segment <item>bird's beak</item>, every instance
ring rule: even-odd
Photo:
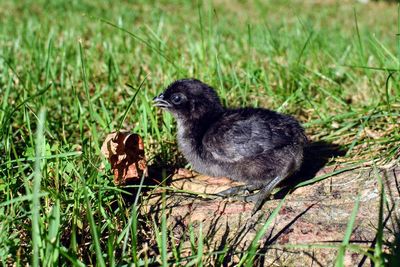
[[[164,96],[165,95],[161,94],[160,95],[155,97],[153,100],[153,106],[157,107],[166,108],[172,107],[172,106],[168,101],[164,100]]]

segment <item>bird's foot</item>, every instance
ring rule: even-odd
[[[252,217],[262,206],[271,194],[272,191],[284,178],[277,176],[264,187],[257,185],[252,185],[252,184],[233,187],[225,190],[216,194],[217,196],[224,197],[229,197],[236,200],[255,203],[251,213]],[[249,192],[252,192],[256,190],[260,190],[257,193],[248,195]]]
[[[250,192],[252,192],[261,188],[261,187],[257,185],[253,185],[249,184],[250,185],[243,185],[230,188],[222,191],[216,194],[219,196],[225,197],[230,196],[241,194],[247,194]]]
[[[271,195],[272,191],[284,178],[277,176],[268,184],[264,187],[257,193],[251,196],[247,196],[250,197],[251,197],[252,202],[255,202],[255,204],[252,210],[251,216],[252,215],[253,216],[262,206],[270,195]]]
[[[251,213],[252,216],[261,208],[264,203],[268,198],[271,194],[272,189],[268,192],[265,192],[262,188],[260,191],[254,194],[242,196],[239,196],[237,195],[229,197],[229,198],[233,200],[240,201],[248,203],[252,203],[255,205],[254,206]]]
[[[229,198],[233,200],[245,202],[250,203],[256,203],[258,199],[259,195],[259,193],[256,193],[248,195],[243,195],[241,196],[237,195],[229,197]]]

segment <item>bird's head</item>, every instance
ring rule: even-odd
[[[217,95],[213,88],[198,80],[194,79],[181,79],[183,80],[178,80],[169,85],[165,91],[153,99],[154,103],[154,106],[163,108],[172,113],[172,115],[178,119],[190,120],[194,120],[216,115],[222,112],[223,108]]]

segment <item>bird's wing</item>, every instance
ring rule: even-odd
[[[266,122],[262,122],[249,118],[249,119],[226,121],[213,126],[205,135],[203,139],[203,147],[209,152],[218,160],[226,162],[237,162],[247,158],[249,159],[274,148],[283,146],[290,143],[290,137],[281,132],[276,126],[272,127]]]

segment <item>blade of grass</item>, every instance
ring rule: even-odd
[[[367,65],[365,63],[365,55],[364,48],[362,42],[360,33],[359,28],[358,22],[356,9],[354,7],[353,11],[354,15],[354,19],[356,31],[359,51],[359,55],[362,63],[363,65]]]
[[[383,252],[383,238],[384,222],[383,213],[384,209],[385,195],[384,186],[381,175],[378,172],[378,168],[377,170],[376,164],[373,164],[373,168],[376,179],[377,178],[380,189],[379,213],[378,218],[378,227],[376,237],[376,241],[374,250],[375,266],[385,266]]]
[[[79,41],[79,48],[81,65],[81,69],[85,93],[87,100],[88,103],[90,120],[89,125],[93,138],[90,140],[93,140],[97,154],[100,154],[100,147],[98,142],[99,138],[98,137],[97,128],[95,124],[96,118],[95,110],[92,103],[89,91],[89,88],[87,74],[85,60],[85,58],[82,46],[82,41]]]
[[[28,201],[32,201],[33,199],[33,194],[26,194],[28,195],[13,198],[9,200],[5,201],[1,203],[0,204],[0,208],[5,206],[12,205],[19,202]],[[41,198],[48,195],[50,193],[46,192],[42,193],[44,192],[38,194],[38,197]]]
[[[48,232],[46,242],[46,251],[44,259],[44,265],[47,266],[51,266],[58,265],[59,246],[59,242],[60,218],[60,202],[61,201],[57,200],[56,201],[52,208],[50,215],[49,221]]]
[[[335,263],[335,266],[340,267],[344,266],[344,258],[346,249],[349,244],[350,238],[353,231],[355,220],[358,212],[360,199],[360,195],[358,195],[355,201],[355,202],[352,213],[351,213],[347,227],[345,233],[342,243],[339,249]]]
[[[104,267],[106,266],[104,261],[103,254],[101,249],[100,240],[98,233],[97,225],[96,225],[93,214],[90,202],[88,195],[88,190],[86,184],[83,190],[86,207],[87,217],[89,222],[89,226],[92,237],[92,242],[94,243],[96,258],[97,259],[96,264],[98,266]]]
[[[359,141],[360,137],[361,137],[361,133],[364,131],[365,127],[369,121],[371,117],[375,114],[376,107],[374,107],[372,111],[370,113],[367,118],[363,119],[359,127],[358,128],[357,132],[354,138],[354,139],[350,145],[347,151],[346,150],[346,155],[352,155],[349,153],[351,153],[353,149]]]
[[[119,240],[123,239],[122,238],[123,234],[125,235],[124,239],[122,252],[122,256],[124,256],[127,248],[129,233],[131,227],[132,229],[132,235],[131,233],[132,240],[131,242],[132,246],[132,250],[133,260],[136,265],[138,260],[137,257],[137,231],[138,209],[138,203],[140,194],[143,187],[143,184],[145,176],[143,172],[143,174],[140,183],[137,190],[134,203],[132,209],[132,214],[130,218],[126,227],[126,231],[123,231],[118,239]],[[119,243],[120,241],[116,242]]]
[[[203,240],[202,225],[200,222],[199,228],[199,232],[196,244],[195,238],[195,234],[193,225],[190,226],[189,233],[191,248],[191,252],[193,256],[188,258],[192,258],[193,259],[184,265],[189,267],[194,265],[197,266],[203,266],[202,261],[203,255],[204,257],[203,248],[204,247]]]
[[[197,244],[198,249],[197,250],[197,259],[196,266],[200,267],[203,266],[202,260],[203,258],[203,251],[204,243],[203,245],[204,240],[203,239],[203,235],[202,231],[203,231],[202,227],[202,223],[200,223],[199,230],[198,230],[199,232]]]
[[[390,72],[386,80],[385,85],[386,101],[386,103],[388,110],[391,110],[390,92],[390,79],[394,77],[392,76],[397,73],[394,72]]]
[[[374,70],[388,72],[395,72],[400,71],[397,69],[390,68],[384,67],[377,67],[369,66],[353,65],[339,65],[341,66],[350,68],[359,69]]]
[[[41,238],[40,227],[40,191],[42,175],[42,161],[40,158],[43,156],[45,148],[45,143],[44,130],[45,124],[46,112],[44,108],[42,108],[39,113],[39,117],[37,130],[36,135],[36,145],[35,154],[36,158],[35,162],[32,195],[32,208],[31,206],[32,214],[32,242],[33,250],[32,261],[32,265],[35,267],[39,266],[41,255],[42,242]]]
[[[307,47],[311,41],[312,37],[313,37],[314,33],[315,32],[311,31],[310,32],[306,40],[306,41],[303,46],[296,61],[296,65],[299,66],[302,58],[307,48]]]
[[[347,167],[342,168],[338,170],[320,176],[314,177],[314,178],[300,183],[295,186],[295,188],[297,188],[312,184],[338,174],[349,171],[354,169],[359,168],[359,166],[358,164],[354,164]]]
[[[204,27],[203,23],[202,12],[201,7],[202,1],[197,1],[197,8],[199,20],[200,34],[201,38],[202,56],[203,61],[206,57],[206,50],[204,38]]]
[[[82,267],[87,266],[81,262],[78,258],[69,254],[69,250],[63,246],[61,246],[60,249],[60,254],[67,259],[74,265],[72,266],[77,266]]]
[[[279,203],[277,207],[276,207],[262,227],[257,233],[253,240],[252,240],[251,244],[249,248],[239,262],[238,266],[241,266],[246,263],[246,266],[252,266],[256,254],[256,250],[257,250],[259,246],[259,242],[269,228],[272,222],[277,216],[282,207],[282,206],[286,199],[286,195]]]
[[[141,190],[142,190],[143,186],[144,178],[144,173],[138,186],[137,185],[131,186],[127,186],[127,188],[138,188],[138,190],[136,194],[135,199],[133,206],[133,210],[134,209],[126,227],[122,232],[118,238],[117,243],[121,243],[122,238],[124,238],[122,254],[124,256],[128,244],[128,240],[130,228],[132,223],[138,223],[134,221],[137,220],[137,206]],[[133,247],[137,244],[133,243]]]
[[[120,131],[121,128],[133,103],[136,98],[137,95],[142,86],[146,80],[147,78],[147,76],[145,76],[145,77],[141,82],[135,92],[133,96],[132,97],[131,101],[129,103],[127,108],[124,113],[121,121],[117,129],[117,131]],[[129,87],[133,89],[134,89],[132,85],[128,84],[125,84]]]
[[[168,261],[167,252],[168,249],[167,240],[168,233],[167,232],[167,225],[166,210],[165,212],[166,206],[166,195],[165,191],[163,191],[162,196],[162,209],[161,228],[161,255],[162,266],[165,267],[169,266],[168,265]],[[163,180],[163,184],[165,187],[165,183],[166,175],[165,170],[163,170],[163,175],[162,173]]]
[[[109,21],[102,18],[99,18],[99,20],[123,32],[128,34],[129,35],[133,38],[143,43],[143,44],[162,57],[174,67],[178,72],[182,72],[179,66],[175,64],[175,62],[165,55],[162,51],[157,48],[153,46],[142,38],[135,34]]]
[[[397,39],[397,57],[398,65],[398,69],[400,72],[400,4],[398,4],[397,15],[397,33],[396,35]]]

